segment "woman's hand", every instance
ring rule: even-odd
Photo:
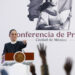
[[[26,44],[27,44],[26,40],[23,40],[23,43]]]

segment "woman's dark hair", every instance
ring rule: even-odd
[[[50,6],[55,6],[53,5],[52,4],[52,0],[50,0],[50,2],[47,0],[39,7],[40,12],[44,11],[46,9]]]
[[[17,32],[15,29],[11,29],[9,32],[9,36],[10,35],[12,31],[16,31]]]

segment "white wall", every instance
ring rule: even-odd
[[[31,32],[35,32],[36,22],[37,24],[37,18],[34,22],[30,22],[28,18],[27,19],[28,10],[27,5],[29,4],[29,0],[0,0],[0,55],[1,55],[3,51],[4,45],[6,42],[10,41],[9,36],[8,38],[9,30],[14,28],[19,32],[24,32],[28,31]],[[56,41],[52,42],[48,41],[49,42],[45,42],[44,41],[45,45],[49,46],[47,48],[47,60],[49,68],[50,74],[51,75],[65,75],[64,68],[63,70],[63,65],[65,62],[65,58],[69,56],[70,58],[71,56],[74,62],[73,65],[74,63],[73,68],[74,66],[72,73],[72,75],[74,75],[75,73],[75,38],[72,40],[70,40],[62,42],[61,41],[59,42],[54,42]],[[35,52],[35,59],[34,64],[36,65],[36,69],[37,75],[41,75],[40,70],[41,62],[38,51],[37,50],[36,45],[40,42],[36,42],[35,39],[36,38],[29,39],[31,38],[17,38],[20,40],[26,39],[28,44],[27,47],[26,49],[25,47],[25,51],[30,52],[32,51]],[[71,21],[71,25],[70,30],[73,32],[75,32],[75,9],[74,11],[75,5],[75,0],[73,0],[73,9],[72,13],[73,15]],[[64,31],[62,32],[66,32],[68,31]]]

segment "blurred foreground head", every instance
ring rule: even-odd
[[[1,75],[8,75],[7,71],[3,69],[2,71],[1,69]]]
[[[71,58],[67,58],[66,62],[64,66],[64,68],[66,72],[67,75],[70,75],[72,69],[73,63],[72,59]]]

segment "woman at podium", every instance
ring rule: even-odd
[[[3,52],[2,56],[3,55],[5,55],[5,53],[14,53],[18,51],[22,51],[22,49],[26,47],[27,43],[26,44],[26,40],[22,41],[17,41],[17,39],[18,35],[16,30],[15,29],[11,29],[13,30],[10,30],[9,35],[11,42],[5,44]]]

